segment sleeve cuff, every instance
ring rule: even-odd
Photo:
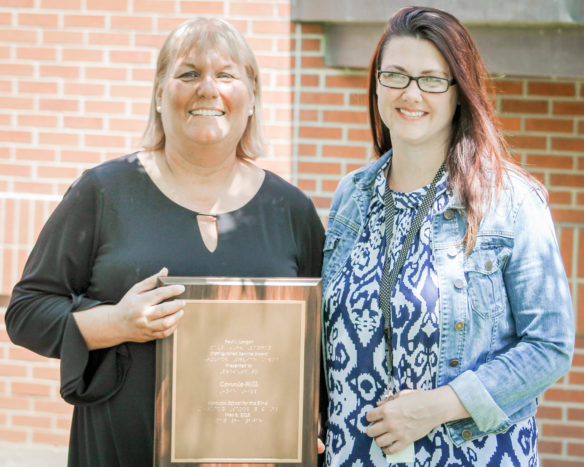
[[[460,375],[449,383],[472,418],[477,427],[482,431],[488,431],[495,430],[509,423],[508,418],[502,409],[496,403],[474,372],[470,371],[466,371]]]
[[[109,348],[89,351],[81,333],[72,314],[68,317],[64,332],[61,350],[61,396],[67,402],[74,405],[89,405],[99,403],[110,398],[118,392],[124,384],[131,362],[131,358],[127,344],[122,344]],[[86,309],[100,304],[100,302],[81,298],[76,304],[76,309]]]

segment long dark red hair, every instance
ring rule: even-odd
[[[449,189],[463,202],[467,221],[467,228],[464,240],[468,253],[474,246],[479,225],[489,201],[501,190],[507,170],[522,174],[532,183],[540,185],[534,178],[518,166],[510,155],[508,147],[496,122],[495,110],[489,96],[492,92],[492,84],[483,61],[469,32],[453,15],[438,9],[427,7],[406,7],[397,11],[389,20],[386,28],[376,48],[370,65],[368,97],[370,121],[375,153],[379,157],[392,148],[390,131],[384,124],[378,111],[377,84],[377,74],[385,47],[394,36],[408,36],[430,41],[440,52],[449,66],[452,76],[456,81],[459,104],[452,121],[452,137],[446,158],[446,168],[449,174]]]

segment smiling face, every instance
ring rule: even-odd
[[[453,118],[456,108],[457,99],[456,86],[452,86],[444,93],[428,93],[420,90],[416,83],[412,80],[406,89],[396,89],[385,87],[377,83],[378,108],[382,121],[389,129],[393,146],[416,146],[427,145],[429,149],[445,148],[449,146]],[[381,57],[379,70],[393,71],[413,76],[433,76],[451,79],[450,69],[440,52],[430,41],[409,36],[395,36],[385,46]]]
[[[244,67],[227,56],[214,51],[198,54],[196,49],[186,56],[177,58],[174,64],[169,67],[168,74],[159,87],[156,94],[157,105],[161,108],[160,112],[165,135],[167,149],[174,147],[180,151],[186,148],[206,147],[213,145],[224,155],[235,154],[236,147],[247,126],[250,113],[254,105],[254,96]]]

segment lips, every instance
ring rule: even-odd
[[[189,111],[189,114],[195,116],[221,116],[225,114],[225,112],[219,110],[213,109],[195,109]]]
[[[399,108],[398,111],[404,115],[408,116],[409,117],[421,117],[427,113],[427,112],[422,111],[418,111],[408,110],[401,108]]]

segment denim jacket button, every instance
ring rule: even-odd
[[[493,269],[494,265],[492,261],[491,260],[487,260],[485,263],[485,268],[487,271],[491,271]]]
[[[465,325],[463,321],[460,321],[456,322],[454,327],[456,331],[460,331],[463,330]]]
[[[464,286],[464,281],[461,279],[455,279],[454,282],[454,287],[457,289],[462,289]]]
[[[447,255],[450,257],[455,257],[457,254],[457,248],[454,246],[450,246],[447,251]]]
[[[468,441],[469,440],[472,438],[472,431],[468,429],[466,429],[462,431],[461,435],[463,439]]]
[[[454,368],[458,366],[459,364],[459,360],[453,359],[454,360],[450,360],[449,365],[449,366]]]
[[[452,220],[454,217],[454,211],[451,209],[447,209],[444,213],[444,218],[447,220]]]

